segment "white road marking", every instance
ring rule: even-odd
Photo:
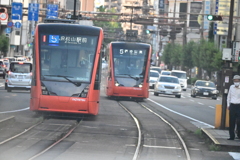
[[[211,125],[206,123],[193,118],[178,112],[168,108],[165,106],[156,102],[153,100],[148,98],[148,100],[152,102],[165,109],[171,112],[179,115],[189,119],[193,121],[195,121],[203,124],[209,127],[209,128],[213,128],[215,127]]]
[[[205,104],[198,102],[198,104],[203,105]]]
[[[175,147],[163,146],[153,146],[147,145],[143,145],[144,147],[153,148],[160,148],[173,149],[183,149],[179,147]]]
[[[189,98],[190,101],[195,102],[194,100],[190,99]]]
[[[17,110],[10,111],[0,112],[0,114],[7,113],[17,112],[24,111],[29,109],[29,107],[28,107],[26,108],[25,108]]]
[[[209,107],[214,109],[214,107],[213,106],[209,106]]]

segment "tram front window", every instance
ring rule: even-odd
[[[133,77],[143,78],[144,77],[146,61],[147,59],[147,55],[145,50],[131,50],[127,49],[123,50],[126,52],[122,53],[121,50],[122,49],[115,49],[114,52],[114,66],[115,76],[126,77],[130,76]],[[132,51],[133,53],[130,52]]]
[[[67,41],[66,35],[65,38],[59,38],[59,43],[53,45],[49,42],[43,43],[42,41],[40,46],[41,78],[43,80],[65,81],[82,82],[90,82],[94,61],[95,54],[96,50],[97,41],[97,37],[84,36],[85,40],[80,42],[77,40],[78,36],[73,36]],[[81,36],[81,40],[83,39]]]

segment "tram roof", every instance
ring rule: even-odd
[[[122,42],[118,41],[120,42],[117,41],[116,42],[112,42],[110,43],[114,46],[120,45],[118,46],[129,46],[133,47],[137,45],[139,46],[146,47],[150,47],[150,44],[137,42],[132,42],[120,41]]]
[[[67,33],[71,33],[76,32],[74,33],[81,32],[83,34],[94,35],[98,35],[100,31],[102,28],[94,26],[83,25],[70,23],[40,23],[42,24],[38,24],[39,30],[41,30],[43,32],[53,32]]]

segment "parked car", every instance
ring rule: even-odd
[[[14,57],[4,57],[4,59],[3,57],[4,61],[10,61],[8,62],[16,61],[16,58]]]
[[[155,67],[151,66],[150,69],[150,70],[154,70],[159,72],[160,75],[162,70],[160,67]]]
[[[181,98],[181,93],[182,89],[178,78],[174,76],[162,75],[161,74],[158,80],[155,85],[154,91],[154,95],[157,96],[159,95],[157,94],[174,95],[176,96],[174,97]]]
[[[1,74],[3,78],[5,77],[5,73],[6,63],[3,59],[0,59],[0,66],[2,71],[3,69],[3,73]]]
[[[32,63],[28,62],[22,62],[14,61],[10,63],[10,65],[8,73],[6,77],[5,84],[5,89],[9,92],[11,92],[13,90],[28,90],[31,88],[32,70]]]
[[[171,75],[171,71],[161,71],[161,75]]]
[[[192,85],[191,90],[191,96],[194,97],[198,96],[205,97],[212,97],[212,99],[217,99],[219,92],[216,88],[216,84],[215,86],[214,82],[202,80],[198,80],[195,82],[196,83]]]
[[[153,89],[155,84],[156,83],[158,78],[159,78],[159,72],[158,71],[150,70],[150,77],[149,84],[149,88]]]

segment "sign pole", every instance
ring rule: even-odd
[[[226,114],[227,104],[227,97],[230,85],[232,84],[232,63],[228,61],[226,61],[222,70],[222,76],[223,74],[222,81],[223,88],[222,97],[222,109],[221,122],[220,129],[225,129]],[[232,30],[233,16],[234,4],[234,0],[231,0],[230,3],[230,13],[228,27],[227,47],[228,48],[232,48]],[[223,80],[227,77],[229,77],[229,81],[228,83]]]

